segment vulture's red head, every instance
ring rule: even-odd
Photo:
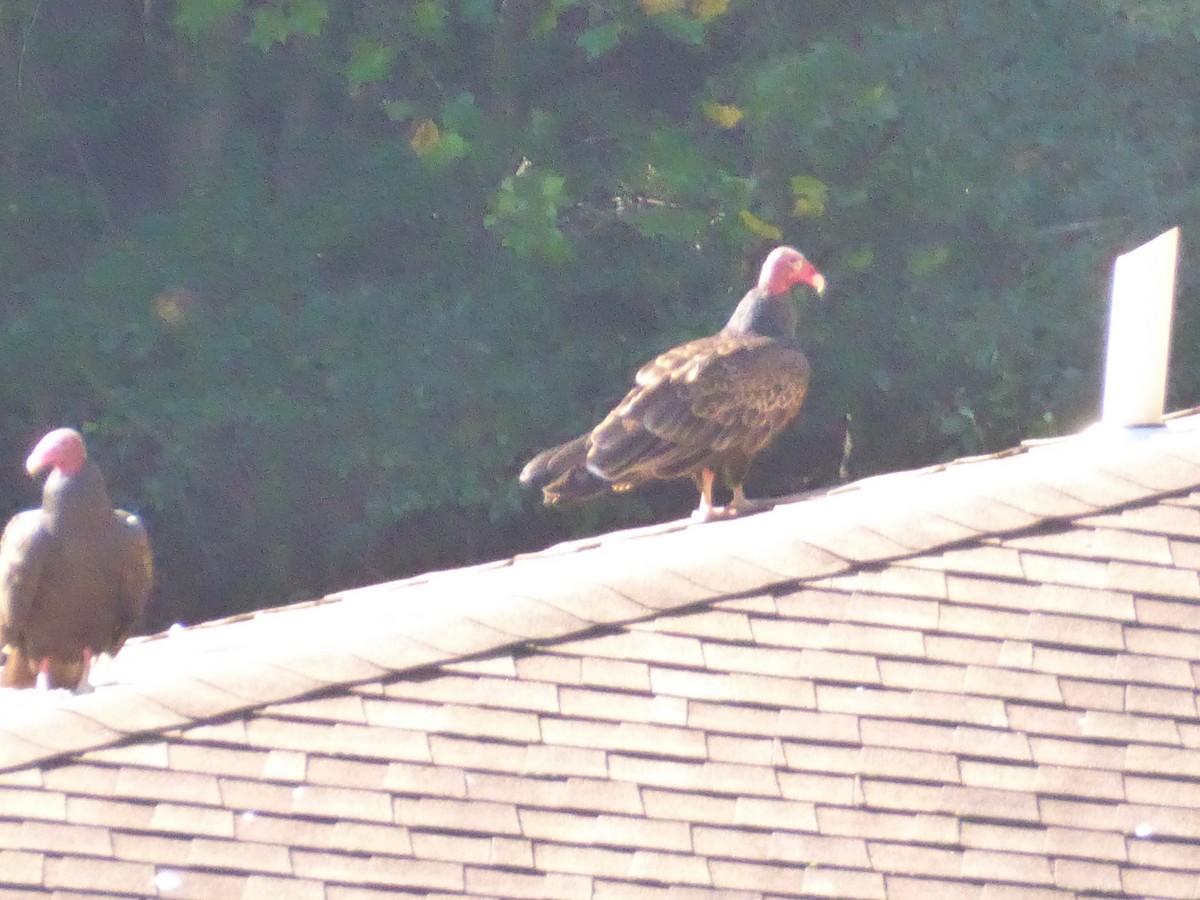
[[[825,287],[825,279],[821,274],[800,252],[789,246],[779,246],[768,255],[761,270],[758,286],[771,294],[785,293],[795,284],[807,284],[818,294],[823,294]]]
[[[30,476],[34,476],[47,469],[57,469],[67,476],[73,475],[79,471],[86,459],[86,449],[81,435],[72,428],[59,428],[48,433],[38,442],[26,460],[26,469]]]

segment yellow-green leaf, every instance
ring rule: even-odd
[[[745,227],[752,232],[761,236],[774,240],[779,240],[783,237],[780,229],[756,216],[748,210],[742,209],[739,214],[741,220]]]
[[[880,102],[887,93],[887,85],[884,83],[878,83],[861,91],[858,97],[859,102],[863,105],[869,105]]]
[[[714,102],[704,102],[701,107],[702,111],[706,117],[724,129],[732,128],[740,122],[744,114],[738,106],[730,104],[722,104]]]
[[[421,121],[417,126],[410,141],[410,145],[418,157],[425,158],[436,146],[441,138],[440,130],[435,122],[428,118]]]
[[[708,21],[721,15],[725,14],[728,10],[730,0],[693,0],[693,10],[697,18],[703,21]]]
[[[188,312],[190,307],[194,305],[197,298],[194,292],[186,289],[172,289],[163,292],[156,296],[153,301],[154,314],[167,326],[174,328],[182,324]]]
[[[421,0],[413,6],[414,23],[418,32],[422,37],[437,44],[443,43],[446,38],[446,25],[449,15],[449,11],[444,4],[438,3],[431,0]]]
[[[824,214],[829,192],[828,187],[817,178],[801,175],[792,177],[790,181],[791,189],[794,199],[793,215],[803,217],[818,217]]]
[[[639,0],[639,4],[646,13],[652,15],[678,11],[683,7],[683,0]]]
[[[568,9],[576,4],[577,0],[550,0],[545,5],[544,10],[535,17],[531,30],[531,35],[539,40],[556,31],[559,17]],[[488,0],[489,5],[495,0]]]

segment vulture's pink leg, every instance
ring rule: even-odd
[[[716,517],[718,513],[713,507],[712,494],[715,477],[715,473],[712,469],[704,468],[701,474],[701,494],[699,506],[692,514],[691,519],[698,522],[706,522]]]
[[[41,660],[38,674],[36,680],[36,689],[40,691],[48,691],[50,686],[49,683],[49,674],[51,663],[50,657],[46,657]]]

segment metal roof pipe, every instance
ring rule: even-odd
[[[1101,422],[1102,426],[1128,428],[1162,425],[1170,348],[1179,229],[1175,227],[1141,246],[1116,258],[1114,266]]]

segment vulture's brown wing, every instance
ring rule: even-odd
[[[53,540],[51,535],[43,529],[43,512],[39,509],[20,512],[11,519],[0,536],[0,643],[10,643],[32,617],[38,601],[38,590],[41,580],[43,565],[50,551]]]
[[[687,343],[659,356],[639,371],[635,387],[592,433],[588,468],[616,484],[687,475],[713,457],[734,453],[753,457],[799,411],[809,383],[810,365],[800,351],[759,335],[716,335]]]
[[[116,617],[118,631],[111,646],[99,648],[115,654],[130,634],[136,621],[146,607],[153,581],[153,560],[147,533],[137,516],[122,510],[115,510],[113,514],[119,528],[119,549],[121,565],[119,573],[119,588],[116,602],[120,605]]]

